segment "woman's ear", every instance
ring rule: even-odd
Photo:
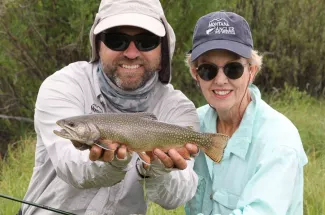
[[[195,65],[191,65],[190,70],[191,75],[193,79],[197,81],[197,72],[196,67],[193,66]]]
[[[248,69],[249,69],[250,79],[250,83],[254,83],[253,82],[256,76],[258,69],[256,65],[250,65]]]

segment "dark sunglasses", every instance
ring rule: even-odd
[[[126,34],[120,33],[106,33],[104,32],[100,34],[100,40],[109,48],[115,51],[124,51],[128,48],[131,41],[133,41],[137,49],[144,52],[153,50],[154,49],[160,44],[161,40],[161,38],[153,34],[149,33],[143,33],[131,36]]]
[[[217,65],[209,63],[205,63],[200,65],[196,68],[197,72],[197,73],[200,77],[202,79],[206,81],[209,81],[215,78],[217,75],[220,68],[223,68],[223,71],[226,76],[231,79],[237,79],[241,77],[244,71],[244,66],[248,64],[242,64],[238,62],[231,62],[229,63],[228,63],[222,67],[218,67]]]

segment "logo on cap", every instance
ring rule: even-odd
[[[231,27],[226,19],[222,18],[216,18],[212,20],[209,23],[208,29],[206,30],[206,34],[209,35],[214,32],[216,34],[231,34],[236,35],[234,27]]]

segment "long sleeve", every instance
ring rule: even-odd
[[[174,209],[183,204],[194,196],[196,190],[197,184],[197,176],[193,170],[194,159],[187,162],[188,165],[186,169],[182,170],[176,170],[158,177],[150,178],[145,179],[146,189],[148,199],[158,204],[167,209]]]
[[[108,163],[102,162],[94,162],[89,160],[89,150],[81,151],[77,150],[69,141],[55,135],[52,131],[60,128],[56,125],[56,121],[62,118],[85,114],[84,102],[82,94],[82,90],[75,80],[56,80],[55,77],[45,81],[40,89],[36,103],[35,114],[35,126],[38,137],[36,156],[36,167],[45,162],[45,159],[50,159],[58,176],[67,183],[78,188],[87,188],[109,186],[116,184],[124,178],[126,172],[119,168],[117,168]],[[65,89],[65,92],[55,89]]]

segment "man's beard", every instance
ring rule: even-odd
[[[148,80],[149,80],[154,76],[155,72],[159,71],[161,62],[160,57],[158,58],[153,60],[149,63],[144,61],[140,59],[131,60],[127,58],[123,57],[120,58],[110,64],[103,62],[102,63],[103,70],[107,77],[118,87],[123,90],[128,91],[133,91],[140,88],[146,84]],[[137,71],[127,74],[122,73],[117,71],[118,67],[122,64],[131,65],[139,64],[144,68],[144,72],[140,75],[138,71]],[[136,82],[122,79],[128,78],[124,76],[128,76],[130,78],[140,76]]]

